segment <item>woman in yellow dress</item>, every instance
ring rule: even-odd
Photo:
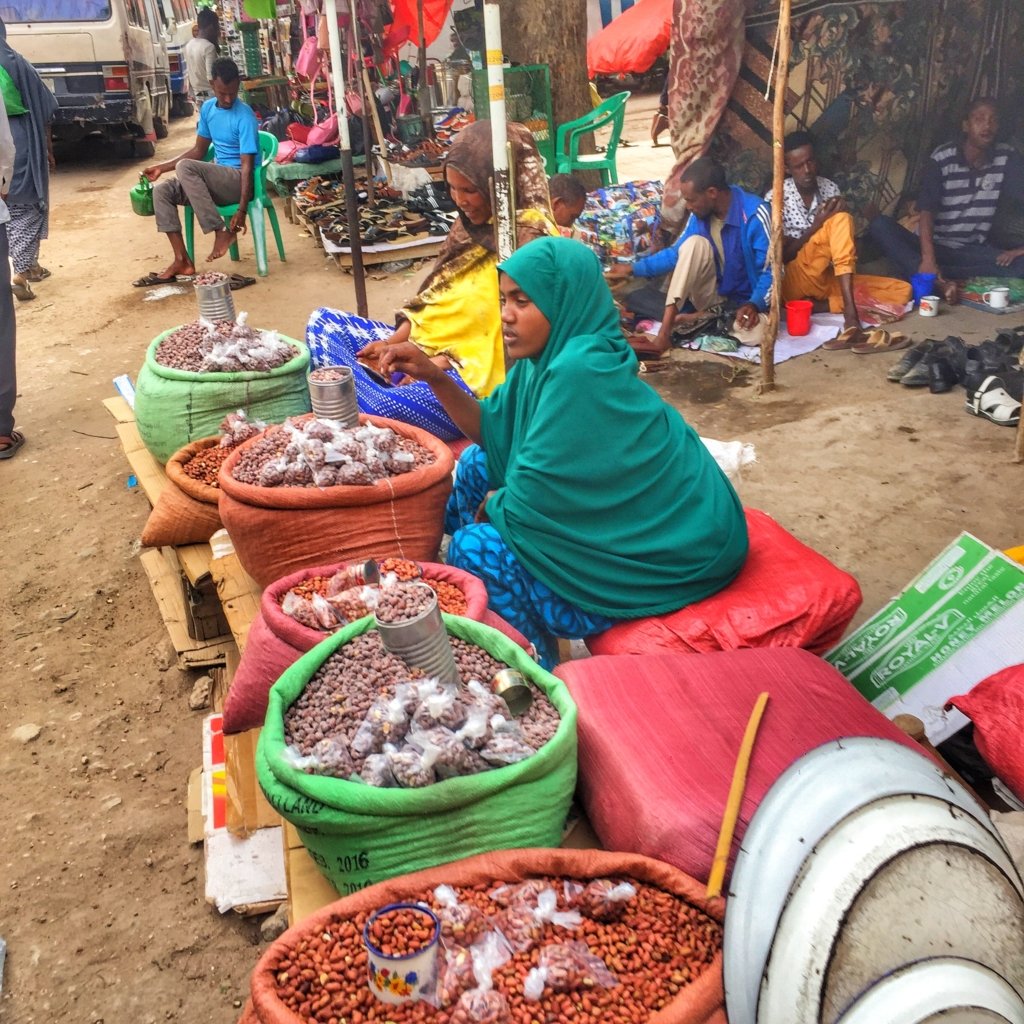
[[[486,397],[504,380],[505,372],[499,302],[496,241],[490,189],[493,172],[490,122],[475,122],[460,131],[445,160],[445,180],[459,214],[433,267],[414,297],[398,312],[396,326],[323,307],[313,313],[306,331],[314,366],[347,365],[353,368],[360,411],[412,423],[448,441],[462,434],[426,384],[399,377],[384,380],[370,372],[387,346],[411,340],[466,391],[478,398]],[[517,243],[520,247],[539,237],[558,234],[552,216],[544,165],[530,132],[522,125],[511,123],[506,127],[514,158]]]

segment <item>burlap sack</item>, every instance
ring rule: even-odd
[[[361,422],[387,427],[429,449],[434,456],[433,464],[396,477],[386,478],[368,486],[298,487],[260,487],[236,481],[231,473],[245,447],[258,439],[253,439],[238,447],[226,460],[220,473],[220,514],[242,566],[261,587],[305,567],[342,561],[357,562],[397,555],[406,559],[430,561],[436,556],[443,533],[444,507],[452,487],[453,454],[444,442],[425,431],[405,423],[377,417],[360,416]]]
[[[219,444],[219,437],[211,437],[192,442],[174,453],[165,466],[167,484],[152,510],[142,533],[141,542],[145,547],[175,546],[206,542],[222,526],[218,506],[220,492],[217,488],[193,479],[184,472],[184,465],[199,452]]]
[[[724,901],[706,899],[703,886],[674,867],[640,855],[592,850],[552,849],[522,849],[481,855],[378,883],[329,905],[289,929],[267,949],[254,969],[250,984],[251,997],[245,1008],[239,1024],[302,1024],[302,1019],[283,1004],[275,993],[275,966],[307,935],[323,932],[330,921],[395,902],[408,895],[445,883],[457,886],[520,881],[530,876],[557,875],[585,880],[600,877],[628,877],[652,884],[682,897],[717,921],[723,921]],[[680,992],[677,998],[647,1019],[647,1024],[726,1024],[721,952],[703,974]]]

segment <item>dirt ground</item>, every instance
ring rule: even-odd
[[[257,921],[219,914],[204,902],[202,850],[186,845],[186,776],[201,761],[200,714],[187,709],[192,678],[173,666],[165,632],[137,556],[148,504],[134,487],[102,400],[113,394],[112,378],[138,372],[146,345],[159,332],[196,316],[191,293],[150,302],[130,281],[166,264],[168,254],[152,223],[133,216],[127,194],[144,161],[119,160],[98,142],[63,152],[54,180],[51,234],[42,257],[54,276],[37,287],[38,300],[18,305],[20,397],[16,414],[29,441],[17,458],[0,466],[0,500],[7,548],[0,561],[0,668],[4,681],[0,702],[0,800],[7,808],[0,843],[0,933],[8,944],[0,1018],[13,1024],[68,1022],[152,1024],[164,1020],[225,1024],[236,1019],[261,945]],[[996,547],[1024,543],[1018,499],[1024,467],[1012,463],[1014,432],[964,414],[962,391],[936,397],[885,382],[885,370],[894,357],[819,352],[779,366],[777,392],[758,394],[757,369],[698,353],[676,353],[668,370],[649,378],[704,436],[754,443],[758,458],[739,485],[745,503],[766,510],[800,538],[857,576],[865,593],[861,619],[881,604],[964,528]],[[270,276],[235,297],[255,322],[301,338],[310,310],[324,304],[354,309],[352,284],[295,226],[283,223],[288,263],[271,256]],[[632,102],[626,136],[636,144],[620,151],[620,177],[655,177],[668,171],[672,152],[645,144],[654,96]],[[979,340],[1009,319],[965,309],[929,322],[910,316],[903,327],[917,339],[931,330]],[[414,289],[423,268],[370,280],[370,315],[386,318]],[[158,152],[163,159],[187,147],[192,125],[178,121]],[[256,274],[249,240],[242,241],[242,272]],[[24,743],[13,734],[23,726],[37,726],[39,736]]]

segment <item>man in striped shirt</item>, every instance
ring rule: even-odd
[[[868,228],[871,235],[908,279],[915,273],[937,273],[946,301],[955,302],[959,296],[957,282],[973,277],[1024,277],[1024,248],[1002,250],[990,244],[989,238],[1001,194],[1024,198],[1024,160],[1011,146],[996,142],[999,125],[995,100],[985,97],[971,103],[962,126],[964,134],[963,142],[945,144],[933,152],[924,170],[918,199],[919,237],[912,234],[889,217],[875,217]]]

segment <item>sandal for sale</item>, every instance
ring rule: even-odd
[[[996,424],[1014,427],[1020,423],[1021,402],[1015,400],[1005,389],[1003,380],[997,376],[992,376],[985,379],[980,386],[973,394],[968,396],[965,407],[971,414],[985,418]]]
[[[900,350],[910,347],[912,343],[910,338],[901,333],[895,332],[891,334],[880,328],[871,331],[863,342],[849,346],[851,351],[857,354],[872,354]]]

